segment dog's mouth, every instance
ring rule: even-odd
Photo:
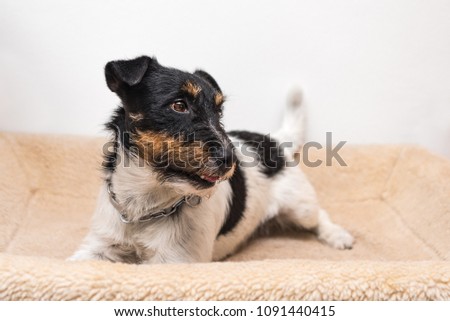
[[[218,184],[231,178],[235,171],[237,164],[235,163],[229,168],[216,169],[206,168],[194,171],[188,170],[174,166],[164,167],[161,173],[163,181],[174,182],[182,182],[180,181],[188,182],[196,188],[201,189],[207,189],[212,188]]]
[[[233,176],[235,170],[236,164],[233,164],[231,168],[224,169],[211,171],[212,170],[202,170],[196,173],[190,173],[183,171],[179,173],[181,176],[185,176],[189,181],[193,182],[200,188],[209,188],[213,187],[221,182],[225,181],[229,179]]]
[[[231,167],[216,171],[213,172],[209,171],[198,173],[196,176],[200,178],[203,181],[210,184],[216,184],[216,183],[230,179],[233,175],[235,170],[236,164],[235,162]]]
[[[216,183],[217,181],[226,180],[220,176],[208,175],[201,174],[203,175],[199,175],[201,179],[210,183]]]

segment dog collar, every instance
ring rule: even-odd
[[[177,212],[180,206],[185,203],[191,207],[198,206],[202,200],[200,196],[196,195],[190,195],[184,196],[177,201],[172,205],[168,207],[161,210],[149,213],[141,217],[135,221],[128,219],[126,212],[117,200],[116,196],[112,189],[112,184],[111,180],[107,180],[107,191],[109,195],[110,200],[113,205],[119,212],[119,217],[122,222],[126,224],[135,223],[139,223],[146,222],[169,216]]]

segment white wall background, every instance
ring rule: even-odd
[[[309,140],[324,141],[327,130],[333,132],[335,140],[346,140],[350,143],[411,143],[420,144],[440,154],[450,156],[450,1],[381,0],[377,1],[323,0],[299,1],[116,1],[0,0],[0,130],[35,132],[51,132],[96,135],[102,133],[102,126],[119,100],[106,87],[103,77],[103,65],[109,60],[134,57],[143,54],[156,55],[160,63],[188,70],[202,67],[214,76],[228,96],[225,124],[228,129],[246,129],[268,132],[276,128],[289,89],[297,85],[303,88],[309,113]]]

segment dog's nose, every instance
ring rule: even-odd
[[[218,160],[220,163],[220,169],[226,172],[227,171],[232,168],[234,164],[236,161],[236,159],[233,146],[230,144],[226,145],[228,146],[222,148],[222,153],[221,158],[220,156]]]

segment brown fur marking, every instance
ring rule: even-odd
[[[172,164],[183,169],[188,172],[194,173],[201,172],[208,159],[208,154],[199,141],[188,144],[180,139],[176,139],[169,135],[162,133],[156,133],[149,131],[145,132],[138,132],[133,138],[138,148],[141,157],[146,161],[150,163],[167,164]]]
[[[195,141],[189,144],[180,139],[176,139],[168,134],[162,133],[157,133],[149,131],[143,132],[139,132],[132,137],[138,148],[139,154],[146,162],[154,165],[163,166],[170,164],[178,167],[189,173],[212,176],[217,175],[215,166],[209,163],[210,160],[208,150],[200,141]],[[228,171],[222,179],[229,179],[234,173],[236,165],[235,163],[232,168]]]
[[[195,98],[196,98],[201,91],[202,90],[200,86],[196,84],[189,80],[183,85],[182,90],[186,92]]]
[[[222,93],[216,93],[214,97],[215,102],[216,106],[219,106],[223,104],[225,100],[225,98]]]

